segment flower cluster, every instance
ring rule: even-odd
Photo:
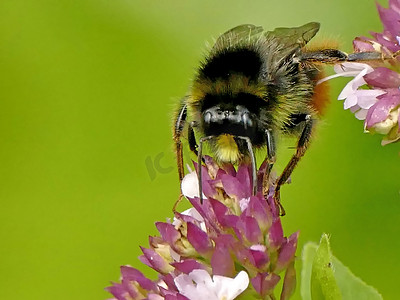
[[[203,203],[199,201],[197,177],[195,171],[189,174],[183,179],[182,190],[194,207],[185,212],[176,214],[173,221],[155,223],[161,236],[149,237],[150,248],[142,248],[143,255],[138,259],[158,272],[159,276],[157,280],[149,280],[140,271],[128,266],[121,267],[121,283],[115,283],[106,289],[118,300],[139,299],[196,300],[233,299],[239,296],[245,296],[257,299],[275,299],[274,290],[280,280],[283,272],[284,276],[280,299],[288,299],[294,291],[296,280],[294,265],[295,252],[297,247],[298,232],[284,238],[280,217],[272,197],[273,187],[271,187],[269,196],[265,199],[260,188],[256,196],[252,196],[251,166],[243,164],[236,169],[230,164],[219,166],[209,157],[205,157],[206,163],[202,166]],[[266,167],[264,164],[257,173],[259,182]]]
[[[335,66],[336,73],[340,76],[355,76],[346,86],[338,97],[339,100],[345,100],[344,104],[344,108],[352,111],[358,119],[365,120],[364,125],[365,132],[377,133],[385,135],[382,141],[382,145],[394,142],[400,140],[400,120],[399,116],[400,110],[400,54],[400,0],[389,0],[389,8],[384,8],[377,4],[381,20],[384,28],[383,33],[370,32],[373,38],[361,37],[357,37],[353,42],[354,52],[372,52],[379,53],[382,59],[366,61],[365,63],[348,62]]]

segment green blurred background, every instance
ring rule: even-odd
[[[0,299],[104,299],[110,296],[102,288],[119,279],[119,265],[129,264],[144,269],[136,258],[140,254],[139,245],[147,245],[147,235],[156,233],[154,222],[171,216],[171,208],[178,194],[178,185],[171,140],[171,110],[178,99],[186,93],[196,66],[206,50],[205,43],[226,30],[241,23],[254,23],[268,29],[284,26],[298,26],[310,21],[322,22],[320,38],[338,39],[344,51],[350,51],[353,37],[368,34],[369,30],[380,31],[381,27],[374,1],[339,0],[333,1],[307,0],[301,1],[249,0],[221,1],[69,0],[48,1],[2,0],[0,4],[0,242]],[[342,109],[343,103],[335,100],[346,80],[338,79],[332,83],[332,102],[308,152],[292,176],[292,184],[284,187],[282,196],[287,215],[283,220],[286,234],[301,230],[299,249],[307,241],[318,241],[323,232],[330,233],[334,254],[366,282],[375,286],[386,299],[398,299],[398,272],[400,265],[399,144],[380,147],[380,137],[363,134],[363,123],[355,119],[351,113]],[[281,143],[278,170],[282,168],[293,151],[287,146],[293,143]]]

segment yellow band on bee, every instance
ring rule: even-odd
[[[240,157],[240,153],[237,145],[232,135],[224,134],[219,136],[218,136],[216,140],[216,153],[219,160],[225,162],[229,162],[234,163],[238,161]]]

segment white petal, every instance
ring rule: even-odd
[[[211,278],[207,271],[203,270],[194,270],[188,274],[190,275],[182,274],[176,277],[174,281],[180,293],[192,300],[233,300],[249,286],[249,278],[246,272],[242,271],[234,278],[225,277],[216,275]]]
[[[386,92],[379,90],[360,90],[356,91],[355,95],[357,98],[357,104],[360,108],[367,109],[368,109],[378,101],[377,96],[384,94]]]
[[[197,293],[197,287],[193,282],[189,276],[185,274],[181,274],[175,278],[174,281],[177,288],[180,293],[190,299],[196,300],[199,299]]]
[[[199,189],[197,175],[195,172],[191,172],[184,177],[182,181],[181,187],[183,195],[190,198],[198,197],[199,193]]]
[[[352,107],[356,105],[357,103],[357,96],[354,94],[350,95],[346,98],[346,99],[344,103],[344,109],[347,109]]]
[[[217,275],[213,277],[214,281],[219,288],[218,299],[222,299],[231,300],[236,298],[240,294],[248,287],[249,283],[249,277],[245,271],[241,271],[234,279],[222,276],[217,276]]]
[[[181,190],[183,195],[186,197],[190,198],[199,197],[199,189],[197,173],[194,171],[185,176],[182,181],[181,186]],[[206,199],[205,195],[203,193],[203,199]]]
[[[354,72],[356,74],[364,70],[368,73],[372,72],[373,70],[373,68],[367,64],[362,63],[348,62],[343,62],[345,63],[337,64],[334,67],[334,71],[339,74],[345,73],[347,74],[342,76],[356,76],[354,75],[346,75],[350,72]]]
[[[181,213],[184,215],[190,216],[194,218],[195,219],[200,222],[204,222],[204,219],[203,218],[198,211],[194,208],[189,208],[191,209],[188,209]]]
[[[367,115],[368,109],[361,109],[356,112],[355,113],[355,117],[359,120],[365,120],[365,119]]]
[[[359,109],[360,111],[360,107],[357,105],[356,105],[352,107],[351,106],[350,110],[353,114],[354,113],[358,111]]]
[[[175,284],[179,292],[183,295],[192,300],[219,300],[213,289],[210,288],[213,284],[210,276],[207,271],[203,270],[194,270],[188,274],[190,275],[181,274],[174,279]]]
[[[334,71],[337,73],[321,79],[317,82],[317,85],[325,81],[339,77],[355,77],[361,73],[359,72],[364,72],[364,75],[373,71],[373,68],[366,64],[358,63],[352,63],[346,62],[348,63],[336,64],[334,67]]]
[[[360,74],[358,74],[355,78],[348,82],[341,92],[338,97],[339,100],[342,100],[355,93],[356,90],[361,86],[367,83],[365,81],[362,77],[357,76]]]

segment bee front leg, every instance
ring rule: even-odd
[[[188,131],[188,141],[190,150],[197,156],[198,156],[198,150],[197,152],[198,147],[195,136],[193,128],[197,126],[197,125],[194,121],[190,123],[189,122]]]
[[[266,136],[267,155],[264,160],[263,164],[266,163],[267,164],[265,172],[264,176],[263,174],[262,187],[263,194],[266,198],[267,197],[269,193],[269,182],[271,171],[276,160],[276,146],[274,137],[271,129],[267,129],[265,132]]]
[[[281,216],[285,215],[285,211],[282,206],[280,202],[280,190],[281,186],[287,181],[297,164],[306,151],[309,144],[312,131],[315,122],[311,115],[306,115],[305,120],[305,124],[300,137],[297,145],[296,152],[292,157],[279,178],[277,182],[275,190],[274,197],[275,204],[279,207]]]
[[[184,128],[186,122],[187,112],[187,105],[183,103],[180,108],[176,117],[174,125],[173,136],[175,151],[177,162],[178,173],[179,179],[179,184],[181,185],[182,180],[184,176],[183,155],[183,148],[181,140],[182,132]],[[176,209],[181,200],[183,196],[180,187],[180,193],[178,199],[175,203],[173,207],[173,212],[176,212]]]
[[[210,140],[211,139],[215,137],[213,136],[208,136],[204,137],[199,140],[199,144],[197,156],[198,156],[197,167],[198,182],[199,190],[199,195],[200,203],[203,204],[203,200],[202,183],[202,165],[203,159],[202,155],[203,143]]]

